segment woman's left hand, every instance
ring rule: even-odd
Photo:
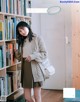
[[[25,60],[29,62],[31,61],[31,57],[29,56],[27,56]]]

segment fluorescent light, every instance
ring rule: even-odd
[[[48,8],[29,8],[25,9],[28,11],[25,12],[30,13],[47,13]]]

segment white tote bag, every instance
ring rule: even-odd
[[[39,62],[39,65],[44,77],[44,79],[48,79],[51,75],[55,74],[55,67],[54,69],[53,65],[51,65],[48,58],[45,59],[41,62]],[[37,47],[36,48],[38,49],[38,40],[36,39],[35,43],[36,41],[36,45]]]
[[[51,65],[48,58],[43,61],[44,62],[39,63],[41,69],[45,79],[48,79],[51,75],[55,74],[55,67],[54,69],[53,65]]]

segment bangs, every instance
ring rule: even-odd
[[[26,26],[19,26],[18,29],[22,29]]]

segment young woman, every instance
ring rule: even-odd
[[[22,86],[24,89],[24,94],[26,101],[27,102],[42,102],[41,97],[41,88],[43,84],[44,80],[43,74],[38,63],[39,63],[48,56],[47,55],[47,54],[44,42],[41,37],[40,37],[32,32],[31,28],[30,27],[26,22],[22,21],[21,21],[17,24],[16,28],[17,42],[19,46],[22,50],[21,53],[21,55],[18,50],[15,50],[15,57],[19,60],[21,60],[21,82]],[[31,96],[31,91],[32,87],[34,91],[34,100]]]

